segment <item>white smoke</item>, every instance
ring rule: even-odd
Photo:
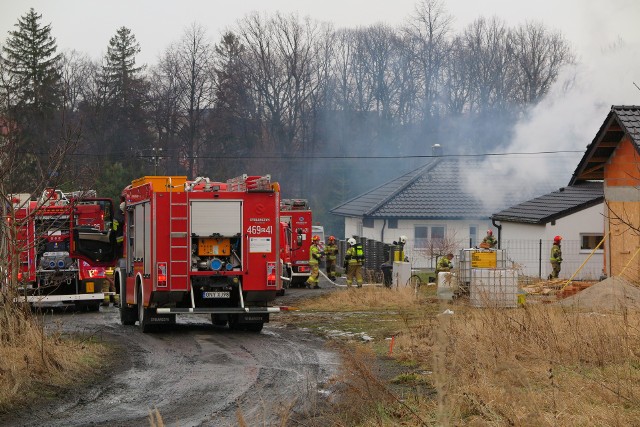
[[[491,157],[486,160],[486,169],[492,169],[500,183],[500,190],[487,194],[486,187],[473,175],[468,176],[469,189],[473,194],[480,195],[486,206],[506,208],[505,203],[515,198],[526,199],[549,192],[567,185],[578,164],[609,113],[612,105],[640,105],[640,91],[633,83],[640,84],[640,49],[638,43],[631,44],[620,41],[602,50],[599,55],[591,55],[589,59],[565,68],[544,100],[527,112],[515,127],[512,142],[496,151],[502,153],[529,153],[554,152],[549,154]],[[579,151],[576,153],[559,153],[562,151]]]

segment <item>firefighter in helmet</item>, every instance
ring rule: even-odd
[[[310,255],[309,264],[311,269],[311,273],[305,284],[307,288],[318,289],[320,288],[318,283],[319,271],[319,262],[323,254],[318,246],[320,239],[319,235],[312,236],[312,243],[310,249]]]
[[[364,255],[362,245],[357,243],[353,237],[347,240],[349,247],[345,254],[345,259],[344,263],[347,270],[347,287],[351,287],[355,277],[356,285],[358,288],[362,287],[363,281],[362,272],[362,268],[364,260]]]
[[[493,233],[491,229],[487,229],[487,233],[482,242],[482,247],[489,248],[493,248],[497,245],[497,241],[493,235]]]
[[[124,216],[125,202],[125,197],[121,195],[119,209],[116,210],[112,223],[113,236],[115,236],[116,248],[116,259],[120,259],[123,255],[123,240],[124,242],[123,230],[125,218]],[[103,292],[114,292],[114,295],[109,295],[105,294],[102,306],[108,306],[112,302],[115,306],[119,306],[119,295],[116,293],[113,275],[111,280],[107,280],[105,284],[103,284]]]
[[[436,267],[437,272],[450,272],[453,267],[452,263],[451,261],[454,257],[452,253],[450,253],[445,256],[440,257],[440,258],[437,263],[437,269]]]
[[[558,235],[559,236],[555,236],[550,255],[550,261],[552,269],[552,273],[549,275],[549,279],[554,279],[558,278],[561,268],[562,257],[561,244],[562,237]]]
[[[330,280],[335,281],[336,277],[336,262],[337,258],[338,248],[335,237],[331,235],[328,240],[327,244],[326,244],[324,249],[326,260],[326,271],[327,275]]]

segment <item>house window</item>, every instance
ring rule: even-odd
[[[588,233],[584,233],[580,235],[581,239],[581,245],[580,249],[586,251],[590,251],[596,248],[603,238],[603,234]],[[597,249],[602,250],[602,245]]]
[[[388,219],[388,228],[391,229],[397,229],[398,227],[398,220],[396,219]]]
[[[479,228],[475,225],[470,225],[469,228],[469,237],[470,247],[472,248],[476,246],[477,244],[477,228]]]
[[[362,224],[364,228],[374,228],[374,219],[372,218],[363,218]]]
[[[428,241],[428,226],[415,226],[414,231],[414,248],[426,248]]]
[[[443,226],[432,226],[431,229],[431,239],[434,240],[441,240],[445,238],[445,227]]]

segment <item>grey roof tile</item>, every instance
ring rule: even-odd
[[[527,196],[523,191],[504,191],[496,203],[489,203],[478,196],[478,190],[471,189],[468,180],[475,180],[487,184],[481,191],[501,192],[500,184],[505,182],[504,177],[487,169],[482,158],[441,157],[433,160],[428,164],[346,202],[332,209],[333,214],[350,217],[366,216],[376,218],[419,219],[489,219],[492,213],[525,200]],[[543,186],[537,194],[550,190],[550,186]]]
[[[617,146],[626,134],[629,136],[640,153],[640,106],[626,106],[622,105],[618,106],[614,105],[611,109],[592,141],[587,147],[585,153],[576,168],[569,182],[569,186],[582,182],[593,180],[600,180],[604,179],[604,166],[615,151]]]
[[[552,220],[560,218],[603,202],[604,200],[603,182],[587,182],[579,184],[565,187],[551,193],[542,196],[519,204],[503,210],[493,215],[492,218],[496,220],[509,222],[539,224],[544,224]]]

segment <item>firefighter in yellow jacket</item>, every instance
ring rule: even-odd
[[[347,270],[347,287],[351,288],[354,278],[358,288],[362,287],[363,281],[362,272],[362,268],[364,260],[364,255],[362,245],[357,243],[354,238],[349,238],[347,242],[350,245],[345,254],[345,267]]]
[[[117,211],[114,215],[112,223],[112,231],[116,241],[117,259],[121,258],[123,254],[123,242],[124,238],[123,234],[124,220],[125,222],[124,214],[125,204],[124,197],[121,197],[121,202]],[[102,305],[108,307],[111,302],[115,306],[119,306],[119,296],[116,292],[113,276],[113,271],[111,271],[110,278],[104,281],[102,287],[102,291],[105,293],[104,298]],[[115,295],[108,295],[106,292],[113,292]]]
[[[337,258],[338,248],[335,237],[331,235],[324,249],[326,260],[326,271],[327,275],[330,280],[335,281],[336,277],[336,262]]]
[[[318,289],[320,288],[318,284],[319,272],[319,262],[323,254],[318,246],[320,238],[317,234],[312,239],[312,243],[310,247],[310,254],[309,265],[311,269],[311,273],[305,284],[307,288]]]
[[[550,255],[550,261],[552,268],[552,272],[549,276],[549,280],[553,279],[557,279],[561,270],[562,257],[561,244],[562,237],[558,235],[559,236],[555,236]]]

